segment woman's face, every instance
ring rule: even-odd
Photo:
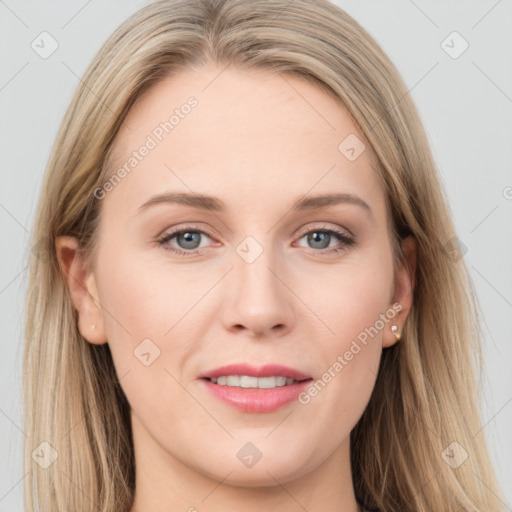
[[[96,193],[102,208],[96,260],[86,285],[100,303],[94,336],[87,325],[95,307],[81,311],[81,331],[93,344],[108,341],[121,384],[131,406],[137,462],[146,461],[147,472],[190,471],[239,485],[281,484],[335,462],[342,465],[348,460],[349,434],[366,408],[376,379],[382,348],[396,342],[390,325],[402,327],[409,304],[409,288],[402,272],[394,273],[383,187],[355,126],[340,103],[315,86],[293,76],[208,67],[182,72],[157,84],[135,103],[117,136],[113,167],[117,177]],[[268,370],[270,375],[309,381],[270,389],[284,379],[257,379],[258,370],[267,364],[287,367]],[[245,367],[214,371],[227,365],[249,365]],[[203,377],[221,376],[217,384]],[[240,380],[223,376],[246,375]]]

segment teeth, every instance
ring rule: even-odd
[[[258,379],[257,377],[247,376],[240,376],[239,381],[240,379],[240,386],[244,388],[255,388],[259,387],[258,384]]]
[[[275,378],[276,380],[276,385],[280,387],[286,385],[286,378],[281,376],[279,376]],[[292,381],[293,383],[293,379],[289,379]]]
[[[261,388],[268,389],[277,387],[276,377],[265,377],[263,378],[258,378],[258,388]]]
[[[235,375],[231,376],[227,376],[226,379],[226,385],[231,386],[240,386],[240,377]]]
[[[280,376],[262,377],[231,375],[227,376],[220,376],[216,378],[209,379],[215,384],[234,387],[251,388],[270,389],[287,385],[291,385],[297,382],[293,379]]]

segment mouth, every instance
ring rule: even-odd
[[[299,395],[313,378],[295,369],[279,365],[267,365],[260,368],[245,364],[230,365],[214,370],[200,376],[199,378],[204,384],[209,393],[222,402],[244,412],[251,413],[265,413],[272,412],[296,400]]]
[[[313,379],[307,379],[297,380],[283,376],[258,377],[245,375],[225,375],[215,378],[205,378],[210,382],[222,386],[250,389],[273,389],[279,387],[289,386]]]

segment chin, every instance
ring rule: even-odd
[[[256,488],[267,487],[273,487],[278,484],[283,484],[298,478],[307,473],[307,466],[304,460],[304,454],[298,454],[294,458],[290,453],[287,459],[283,459],[283,454],[282,450],[274,450],[272,454],[267,456],[262,455],[260,459],[251,466],[245,466],[243,462],[236,464],[223,464],[221,471],[218,466],[213,473],[208,472],[208,476],[217,481],[221,481],[225,484],[237,487],[252,487]]]

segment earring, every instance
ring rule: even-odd
[[[395,336],[397,340],[400,340],[401,338],[401,334],[402,334],[399,330],[398,326],[394,325],[392,325],[391,328],[391,330]]]
[[[91,325],[91,330],[94,330],[95,329],[95,325]]]

